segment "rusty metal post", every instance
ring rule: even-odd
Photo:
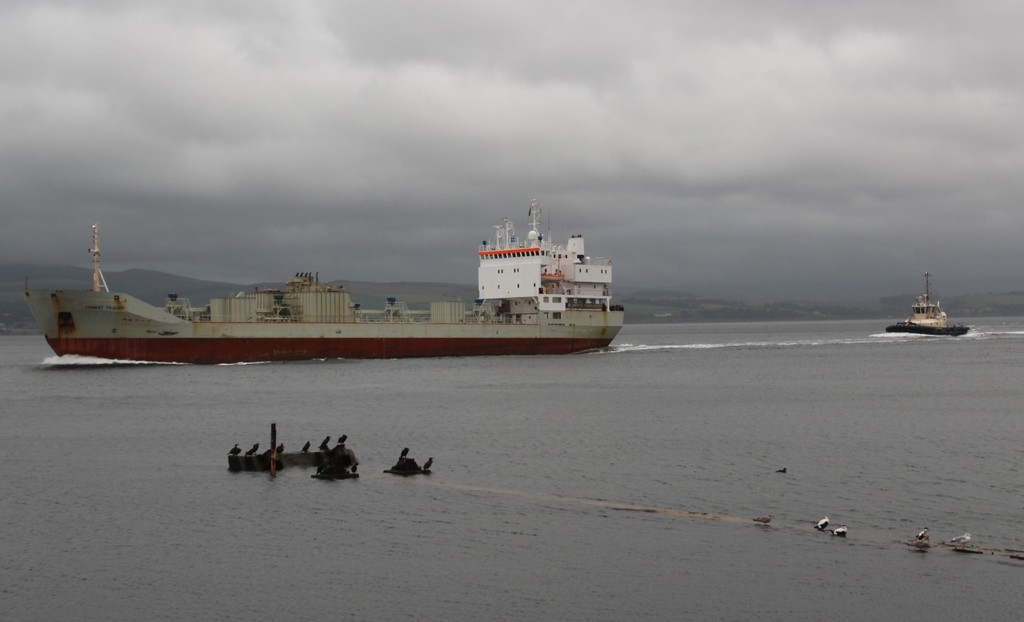
[[[276,423],[271,423],[271,439],[270,462],[269,468],[271,477],[276,477],[277,447],[277,443],[276,439],[277,435],[276,427]]]

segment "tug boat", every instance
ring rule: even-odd
[[[930,299],[930,272],[924,273],[926,291],[924,295],[915,297],[912,307],[912,313],[907,319],[886,327],[886,332],[893,333],[909,333],[929,335],[952,336],[960,336],[965,334],[969,331],[969,327],[959,324],[949,324],[947,315],[942,309],[939,301]]]

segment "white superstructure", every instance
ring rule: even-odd
[[[505,218],[503,224],[497,225],[493,241],[483,241],[479,248],[478,288],[479,304],[496,300],[499,304],[498,315],[513,323],[544,323],[561,320],[567,310],[608,310],[611,298],[609,288],[612,278],[612,261],[607,259],[586,256],[584,237],[574,234],[565,245],[555,245],[539,231],[541,208],[534,199],[529,207],[530,229],[524,240],[518,236],[510,219]]]

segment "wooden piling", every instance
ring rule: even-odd
[[[271,448],[269,469],[271,477],[276,477],[277,453],[277,440],[276,422],[271,422]]]

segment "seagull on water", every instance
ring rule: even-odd
[[[828,516],[827,515],[816,523],[815,528],[819,531],[824,531],[830,523]]]
[[[949,540],[949,543],[954,544],[965,545],[969,543],[972,538],[971,534],[968,532]]]
[[[787,469],[788,468],[784,467],[780,469],[778,469],[774,472],[779,473],[783,473],[783,474],[787,473]]]
[[[846,538],[848,530],[847,525],[843,525],[838,528],[834,530],[830,530],[833,536],[842,537]]]
[[[916,537],[916,541],[927,541],[930,539],[929,530],[926,526],[918,533]]]
[[[761,516],[752,519],[757,522],[763,525],[768,525],[773,517],[772,513],[767,515]]]
[[[241,449],[240,449],[238,444],[235,444],[233,448],[229,451],[229,455],[235,456],[241,453]]]

